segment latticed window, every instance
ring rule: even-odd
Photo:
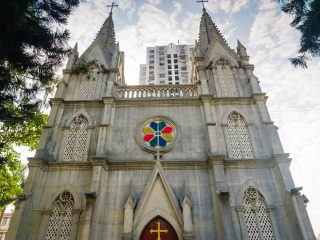
[[[266,205],[265,200],[261,193],[253,187],[248,187],[244,195],[243,200],[243,204],[245,208],[244,214],[245,216],[246,226],[249,238],[249,240],[271,240],[275,239],[274,236],[270,219],[267,209]],[[254,210],[255,207],[258,210]]]
[[[49,222],[45,238],[47,240],[53,240],[57,239],[62,240],[66,240],[70,239],[71,230],[72,222],[73,217],[72,212],[74,205],[74,199],[72,195],[69,191],[66,190],[59,194],[59,195],[55,200],[52,206],[52,212],[50,216]]]
[[[239,96],[236,83],[233,72],[232,71],[230,63],[226,60],[222,58],[220,58],[216,63],[217,71],[219,82],[221,94],[224,97],[235,97]]]
[[[92,66],[89,71],[90,72],[82,77],[80,87],[78,96],[78,100],[94,100],[95,98],[97,83],[99,70],[96,66]]]
[[[80,114],[72,121],[69,132],[68,133],[67,141],[65,147],[63,159],[63,161],[82,161],[84,160],[84,156],[88,131],[87,126],[88,128],[88,120],[81,114]]]
[[[238,158],[236,159],[245,158],[253,158],[254,156],[252,147],[249,134],[248,131],[245,120],[244,119],[238,112],[233,111],[229,116],[228,119],[228,130],[231,147],[233,158]]]

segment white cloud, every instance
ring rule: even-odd
[[[243,8],[249,7],[248,6],[249,0],[236,0],[235,2],[234,0],[233,6],[231,12],[231,13],[235,13],[239,11]]]
[[[157,5],[161,3],[161,0],[148,0],[149,3],[153,5]]]
[[[232,5],[232,1],[230,0],[220,0],[220,8],[227,13],[229,13],[231,11]]]

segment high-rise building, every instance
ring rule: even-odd
[[[70,53],[63,77],[51,102],[51,112],[43,131],[35,156],[29,159],[29,174],[23,193],[19,195],[7,236],[9,240],[43,239],[115,240],[316,240],[306,209],[307,198],[301,194],[301,187],[295,187],[289,168],[292,159],[284,152],[276,127],[269,114],[266,102],[268,97],[261,89],[245,47],[238,41],[237,51],[230,48],[204,8],[203,10],[199,38],[193,52],[191,63],[192,83],[171,86],[159,84],[154,86],[126,86],[123,73],[124,54],[116,43],[111,12],[96,38],[84,53],[79,57],[77,47]],[[180,72],[182,52],[190,53],[190,47],[183,45],[155,47],[147,59],[159,59],[154,74],[162,74],[156,70],[168,65],[174,66],[176,58]],[[79,63],[88,65],[87,70],[76,71]],[[171,48],[179,49],[178,53],[171,52]]]
[[[147,85],[146,80],[146,64],[140,64],[139,79],[139,84],[142,85]]]
[[[142,66],[146,66],[146,71],[145,75],[141,74],[139,83],[142,85],[163,85],[186,84],[191,84],[191,77],[192,67],[191,58],[194,47],[194,45],[180,44],[176,45],[172,43],[168,44],[170,45],[165,45],[152,47],[148,47],[147,50],[146,64],[141,64]],[[144,79],[147,81],[144,84]]]

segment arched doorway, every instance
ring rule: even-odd
[[[147,224],[143,230],[141,236],[140,235],[140,240],[179,240],[177,234],[174,229],[167,221],[160,217],[156,217]]]

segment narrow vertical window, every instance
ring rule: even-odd
[[[224,97],[235,97],[239,96],[238,89],[237,91],[237,86],[231,66],[229,62],[222,58],[220,58],[217,62],[216,64],[218,77],[220,87],[221,95]]]
[[[47,232],[45,238],[47,240],[54,240],[56,237],[59,224],[60,218],[60,214],[59,214],[61,207],[59,206],[61,206],[57,201],[53,206],[51,216],[50,214],[49,224],[47,230]]]
[[[71,124],[66,143],[64,152],[63,161],[82,161],[84,160],[84,156],[88,131],[87,127],[88,125],[88,120],[81,114],[75,118]]]
[[[65,190],[57,196],[53,204],[52,211],[49,222],[47,232],[45,238],[47,240],[53,240],[57,239],[62,240],[70,240],[72,221],[73,217],[72,212],[74,204],[74,199],[72,195],[69,191]],[[62,219],[62,222],[59,220]]]
[[[228,130],[231,147],[233,158],[239,159],[242,158],[254,158],[253,150],[252,147],[248,131],[245,120],[244,119],[240,114],[234,111],[229,115],[228,120]]]
[[[265,202],[263,195],[257,190],[253,187],[248,187],[243,197],[243,204],[245,208],[245,217],[249,240],[270,240],[274,239],[274,236],[270,219]],[[258,208],[258,210],[253,210],[254,207]]]
[[[95,99],[96,89],[98,77],[99,69],[96,67],[91,67],[88,74],[84,75],[81,80],[79,92],[78,96],[78,100],[93,100]]]

